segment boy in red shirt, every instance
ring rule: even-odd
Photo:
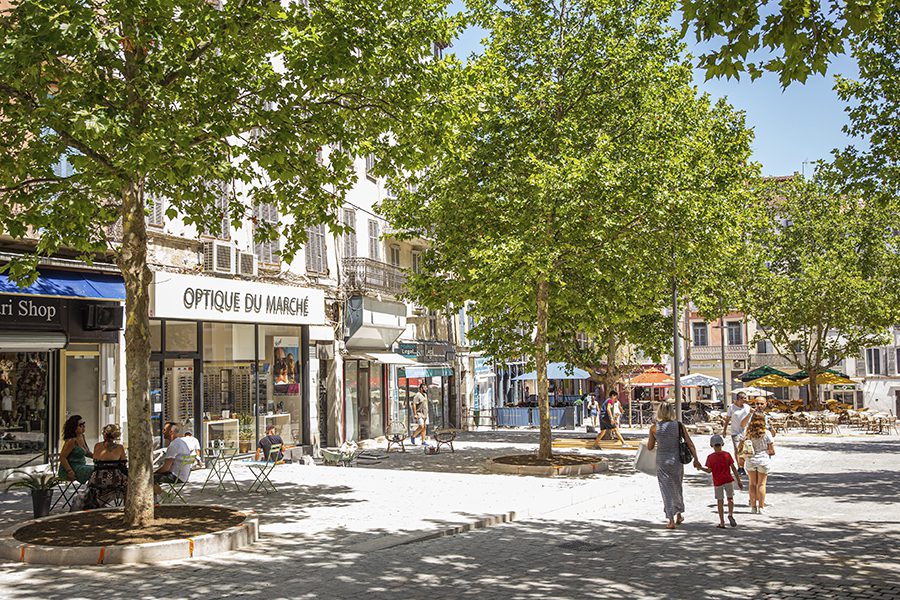
[[[727,494],[728,501],[728,523],[735,528],[737,524],[733,516],[734,504],[734,482],[737,481],[738,488],[743,490],[743,486],[733,458],[728,452],[723,450],[724,440],[721,435],[716,434],[711,437],[710,444],[715,451],[706,458],[706,467],[701,467],[703,471],[712,474],[720,521],[718,528],[725,528],[724,515],[724,499]]]

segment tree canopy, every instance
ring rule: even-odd
[[[705,70],[708,78],[719,76],[736,77],[746,71],[754,80],[767,71],[777,73],[784,87],[795,81],[802,83],[812,74],[825,75],[831,57],[846,52],[849,43],[866,38],[874,28],[896,27],[895,3],[891,0],[877,0],[873,2],[853,2],[837,0],[830,2],[808,1],[772,3],[767,0],[760,2],[749,0],[682,0],[683,31],[693,29],[697,41],[709,45],[710,49],[700,56],[699,66]]]
[[[840,366],[845,358],[859,355],[861,349],[881,342],[890,326],[898,322],[900,301],[896,284],[898,257],[895,246],[895,233],[886,228],[883,207],[860,196],[843,194],[820,173],[808,181],[799,176],[784,180],[770,181],[761,187],[759,209],[762,215],[757,228],[747,232],[743,273],[732,302],[759,323],[762,336],[771,340],[777,352],[815,379],[814,374]],[[810,383],[811,401],[817,402],[816,386]]]
[[[69,250],[89,258],[110,250],[123,274],[126,290],[126,353],[129,460],[129,491],[125,515],[132,525],[152,520],[150,404],[147,392],[150,349],[146,211],[147,197],[166,198],[169,216],[215,233],[224,219],[238,225],[255,219],[252,208],[272,204],[281,216],[279,224],[255,221],[257,238],[285,237],[282,255],[288,260],[306,240],[306,226],[324,223],[339,231],[337,209],[356,176],[351,155],[375,153],[384,172],[428,154],[429,125],[442,130],[437,93],[445,83],[447,61],[434,60],[433,44],[449,42],[459,21],[446,16],[444,0],[385,0],[377,3],[340,0],[314,0],[285,3],[256,0],[209,2],[190,0],[61,0],[48,3],[18,1],[0,15],[0,191],[0,232],[19,239],[38,232],[30,258],[11,265],[17,279],[32,277],[37,256]],[[107,226],[121,222],[121,241],[109,238]],[[323,161],[318,153],[325,144],[339,149]],[[58,168],[62,156],[72,168]]]
[[[405,234],[427,237],[433,243],[425,255],[423,272],[410,278],[411,293],[421,302],[437,307],[472,300],[477,324],[471,335],[482,350],[496,358],[535,356],[542,413],[541,455],[550,454],[545,368],[548,357],[564,359],[576,353],[576,333],[598,334],[602,323],[621,325],[644,317],[660,308],[659,294],[667,290],[673,276],[688,282],[724,234],[739,186],[749,173],[749,135],[740,116],[723,102],[713,104],[690,87],[690,67],[679,61],[679,35],[665,25],[672,8],[667,2],[616,0],[560,1],[522,0],[501,4],[479,3],[474,13],[491,33],[484,53],[468,64],[464,78],[449,101],[460,116],[435,160],[410,178],[413,185],[384,207]]]

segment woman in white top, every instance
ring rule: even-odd
[[[757,412],[751,418],[746,431],[742,437],[742,444],[745,448],[748,443],[752,446],[752,454],[745,460],[745,467],[749,480],[749,489],[751,512],[755,514],[762,514],[765,507],[767,477],[771,469],[771,458],[775,453],[773,438],[767,430],[764,414]],[[742,454],[748,454],[746,450]]]

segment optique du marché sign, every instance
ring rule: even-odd
[[[151,316],[161,318],[302,324],[324,324],[324,292],[317,289],[238,280],[234,280],[176,273],[155,272],[152,289]]]

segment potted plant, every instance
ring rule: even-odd
[[[46,517],[50,512],[54,489],[60,481],[52,472],[28,472],[21,470],[16,470],[9,474],[4,481],[7,491],[14,488],[21,487],[31,490],[34,518]]]
[[[239,422],[239,452],[243,454],[250,451],[251,446],[254,435],[253,417],[248,414],[240,414],[238,418]]]

